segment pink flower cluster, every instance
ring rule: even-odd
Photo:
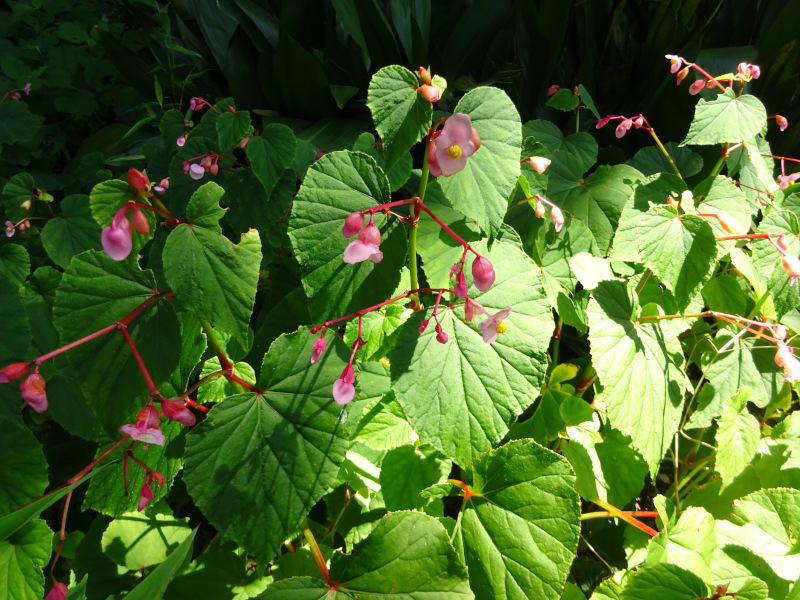
[[[33,364],[33,370],[22,383],[20,387],[22,398],[33,410],[39,413],[43,413],[48,407],[48,402],[45,389],[45,381],[39,372],[39,365],[31,362],[19,362],[8,365],[0,370],[0,383],[5,383],[17,380],[27,375]]]
[[[421,84],[419,88],[418,88],[421,95],[427,100],[432,103],[434,103],[438,101],[440,97],[440,92],[439,88],[433,85],[430,73],[425,67],[419,67],[419,77]]]
[[[428,166],[430,174],[434,176],[450,176],[459,172],[465,167],[468,158],[474,154],[481,146],[480,136],[475,128],[471,126],[470,117],[464,113],[456,113],[447,119],[443,129],[432,135],[428,150]]]
[[[374,213],[370,212],[369,223],[364,228],[364,212],[353,212],[346,218],[342,231],[344,238],[350,238],[358,233],[358,239],[349,243],[344,252],[343,259],[345,263],[353,264],[369,260],[375,263],[382,262],[383,254],[379,248],[381,241],[380,231],[374,224]]]
[[[205,154],[183,161],[182,166],[185,174],[189,174],[192,179],[199,180],[203,178],[206,172],[210,173],[213,177],[219,173],[219,160],[222,156],[213,152],[210,152]],[[197,163],[191,162],[200,159]]]
[[[551,202],[541,196],[537,195],[535,197],[537,201],[535,205],[534,212],[538,218],[542,218],[545,213],[545,204],[551,207],[551,211],[550,216],[555,226],[555,230],[558,234],[562,228],[565,222],[563,213],[558,207]]]
[[[600,119],[597,123],[595,128],[599,129],[605,126],[610,120],[621,120],[621,121],[616,128],[615,135],[618,138],[622,138],[631,127],[642,128],[649,132],[651,128],[643,115],[640,114],[635,117],[628,117],[617,115],[609,115]]]

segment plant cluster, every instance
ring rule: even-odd
[[[666,56],[679,84],[695,71],[691,92],[703,94],[683,143],[661,142],[653,115],[600,115],[587,89],[552,88],[551,106],[574,114],[575,131],[568,134],[546,119],[523,122],[508,94],[494,87],[475,87],[448,112],[434,111],[448,84],[425,68],[383,67],[371,79],[366,100],[378,138],[365,131],[349,149],[320,148],[279,121],[256,121],[232,99],[190,98],[184,111],[168,109],[160,120],[159,138],[142,146],[147,166],[96,183],[89,193],[53,198],[27,173],[16,173],[2,188],[7,223],[0,275],[0,448],[9,465],[0,476],[0,564],[18,598],[182,598],[192,596],[277,598],[552,598],[779,599],[800,597],[800,429],[796,409],[800,367],[794,335],[800,331],[800,202],[793,158],[773,155],[766,137],[791,125],[745,91],[762,69],[749,63],[717,76],[677,55]],[[645,131],[655,141],[624,164],[596,165],[599,147],[591,132],[614,122],[616,138]],[[92,453],[75,473],[59,463],[58,440]],[[22,103],[36,86],[7,92],[3,103]],[[718,149],[715,163],[705,165],[696,148]],[[96,516],[87,527],[76,526],[90,510]]]

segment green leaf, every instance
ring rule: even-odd
[[[391,169],[410,149],[426,135],[431,125],[432,111],[432,104],[418,92],[419,82],[416,76],[405,68],[398,65],[392,65],[383,68],[373,75],[368,88],[367,105],[371,112],[376,129],[380,138],[387,169]]]
[[[20,141],[25,142],[35,139],[37,132],[44,120],[41,116],[32,114],[26,102],[16,101],[8,101],[0,105],[0,146]]]
[[[621,600],[640,600],[647,597],[658,598],[658,600],[695,600],[708,595],[708,585],[697,575],[691,571],[670,563],[660,563],[640,568],[636,574],[627,582],[620,597]]]
[[[379,265],[368,260],[354,265],[343,263],[343,253],[350,240],[343,237],[342,230],[346,217],[351,213],[389,202],[390,196],[387,180],[373,159],[361,153],[343,151],[325,155],[310,168],[293,205],[289,234],[295,255],[301,267],[303,286],[309,299],[309,311],[314,321],[323,321],[359,310],[387,299],[399,284],[399,272],[406,259],[407,253],[404,226],[395,218],[390,219],[387,227],[379,216],[375,224],[381,229],[383,260]]]
[[[656,274],[661,281],[672,291],[679,310],[683,312],[693,298],[710,278],[716,266],[716,245],[712,229],[702,218],[691,215],[678,215],[676,208],[670,206],[662,207],[658,206],[649,209],[639,222],[637,230],[637,240],[643,263]]]
[[[577,108],[580,102],[580,97],[571,90],[566,88],[560,89],[547,100],[546,105],[565,112],[570,112]]]
[[[571,467],[565,459],[529,440],[517,440],[483,455],[466,470],[467,483],[475,494],[465,505],[461,523],[466,565],[469,570],[471,588],[478,598],[539,599],[559,600],[577,548],[580,525],[580,505],[578,496],[573,488],[575,480]]]
[[[767,120],[767,114],[764,105],[754,96],[745,94],[737,98],[733,89],[728,89],[709,102],[701,98],[695,109],[695,114],[686,138],[681,145],[710,145],[727,143],[734,144],[748,140],[758,134],[765,125]]]
[[[220,152],[226,153],[236,146],[244,138],[252,134],[254,130],[250,120],[250,116],[249,111],[239,110],[234,113],[229,110],[223,110],[215,121]]]
[[[253,310],[261,260],[261,242],[257,230],[242,235],[239,245],[235,245],[222,235],[218,222],[224,212],[219,206],[219,200],[225,191],[216,184],[210,181],[193,194],[187,209],[187,216],[190,222],[178,225],[170,234],[164,248],[164,273],[168,283],[181,303],[196,314],[229,333],[245,348],[250,347],[252,332],[248,324]]]
[[[12,282],[4,273],[0,273],[0,305],[3,309],[0,313],[0,362],[3,366],[13,362],[19,362],[25,359],[31,344],[31,327],[20,297],[19,286]]]
[[[717,545],[714,517],[702,508],[688,507],[680,516],[678,520],[674,525],[669,523],[665,524],[664,528],[651,542],[648,547],[647,562],[648,566],[660,563],[673,564],[693,572],[705,581],[712,581],[711,567],[712,557]]]
[[[224,377],[219,376],[205,381],[198,389],[197,396],[198,401],[203,403],[210,402],[218,402],[229,396],[244,393],[245,389],[241,384],[229,380]],[[233,374],[247,382],[255,385],[256,379],[255,372],[251,365],[245,362],[231,362],[233,369]],[[218,357],[212,357],[204,363],[199,377],[200,379],[222,370]]]
[[[0,246],[0,273],[4,274],[10,280],[18,286],[22,286],[29,275],[31,266],[29,253],[24,246],[12,243]]]
[[[508,431],[509,424],[535,400],[544,374],[545,360],[544,356],[553,328],[551,308],[546,298],[538,266],[520,250],[498,241],[489,254],[483,243],[475,245],[475,250],[490,259],[496,266],[497,279],[491,289],[472,296],[492,314],[510,305],[513,309],[507,320],[508,331],[491,344],[486,344],[477,330],[478,313],[474,322],[466,323],[461,304],[451,307],[441,303],[437,315],[450,340],[445,344],[437,343],[433,322],[421,336],[419,330],[423,317],[430,319],[431,311],[416,313],[401,327],[391,362],[392,387],[409,421],[424,443],[429,443],[462,466],[468,464],[481,453],[492,448]],[[467,282],[471,286],[471,274],[467,273]]]
[[[673,173],[674,169],[667,158],[659,147],[654,145],[641,148],[633,157],[625,163],[636,169],[648,177],[661,173]],[[703,165],[703,160],[698,154],[687,148],[680,146],[674,142],[667,142],[664,146],[683,177],[686,178],[691,177],[699,173]]]
[[[137,192],[127,181],[117,180],[110,180],[96,184],[93,188],[90,194],[90,206],[91,212],[97,224],[103,227],[109,226],[115,214],[127,201],[137,199]]]
[[[437,180],[445,196],[452,207],[473,218],[490,237],[495,237],[500,229],[507,209],[509,197],[515,189],[520,173],[519,157],[522,140],[520,117],[514,104],[504,92],[496,88],[482,87],[472,90],[462,97],[453,112],[466,113],[480,136],[482,146],[467,161],[463,170],[449,177],[439,176]]]
[[[709,214],[719,214],[734,220],[738,225],[737,232],[743,234],[750,232],[751,218],[750,206],[743,191],[733,180],[723,176],[717,176],[705,180],[696,186],[694,190],[694,197],[704,197],[697,207],[698,212]],[[704,217],[712,229],[716,237],[722,237],[732,235],[723,229],[716,218]],[[737,244],[736,240],[718,241],[721,249],[719,253],[721,255],[727,252]]]
[[[245,149],[246,154],[250,162],[252,170],[264,189],[267,197],[271,196],[284,171],[292,165],[297,151],[297,141],[291,129],[285,125],[277,123],[271,123],[266,126],[261,136],[252,137]]]
[[[0,452],[4,457],[4,466],[0,474],[0,514],[4,515],[13,512],[19,507],[37,498],[43,494],[48,484],[47,463],[41,446],[29,429],[0,417],[0,431],[4,432],[0,438]]]
[[[183,564],[191,553],[193,542],[197,529],[195,529],[179,546],[134,589],[125,596],[123,600],[161,600],[171,579],[176,575]]]
[[[195,427],[187,437],[185,479],[188,490],[204,514],[217,529],[264,560],[269,560],[283,543],[302,523],[311,507],[327,492],[335,479],[347,448],[340,422],[341,408],[333,402],[331,390],[346,364],[350,352],[337,339],[314,366],[309,364],[315,338],[304,331],[277,339],[265,357],[259,384],[264,394],[249,393],[231,397],[213,407],[204,422]]]
[[[51,543],[54,534],[43,520],[36,520],[25,525],[6,540],[0,542],[0,572],[5,582],[0,588],[0,600],[40,600],[44,595],[44,577],[42,571],[50,559]]]
[[[645,459],[653,476],[658,473],[661,460],[679,424],[682,410],[683,396],[687,383],[683,369],[683,354],[676,334],[669,334],[657,322],[637,323],[637,304],[621,281],[603,281],[598,284],[586,309],[589,318],[591,351],[594,366],[604,387],[601,397],[596,400],[596,404],[605,407],[612,425],[632,438],[632,442]]]
[[[756,453],[759,444],[761,429],[758,420],[747,411],[747,404],[750,394],[749,388],[744,388],[734,395],[723,409],[718,425],[716,436],[717,455],[715,463],[715,470],[720,473],[724,486],[729,485],[750,462]]]
[[[142,512],[124,513],[110,523],[102,536],[102,547],[105,554],[118,564],[132,571],[158,564],[165,560],[171,551],[176,550],[179,545],[192,536],[192,530],[187,526],[188,519],[177,519],[168,512],[156,512],[150,511],[146,514]]]
[[[75,194],[65,197],[60,204],[62,216],[51,219],[47,222],[41,233],[42,243],[52,261],[62,268],[67,268],[72,257],[86,250],[102,250],[101,241],[101,229],[93,218],[89,202],[89,196]]]
[[[450,461],[444,460],[438,452],[429,448],[406,445],[389,450],[381,463],[380,481],[387,510],[392,511],[423,508],[427,503],[419,494],[421,490],[433,485],[444,482],[451,469]]]
[[[393,393],[389,392],[382,398],[367,405],[364,410],[364,414],[359,422],[352,439],[363,443],[377,450],[387,450],[410,443],[413,431]]]
[[[7,218],[15,222],[30,215],[30,212],[23,209],[21,205],[25,202],[34,198],[35,184],[34,178],[29,174],[24,172],[15,174],[4,184],[2,192],[3,200],[6,210]]]
[[[767,288],[773,299],[774,305],[779,317],[797,307],[800,302],[800,287],[791,285],[790,277],[782,264],[782,256],[769,240],[757,239],[752,241],[753,261],[756,268],[768,281]],[[800,252],[800,241],[797,236],[800,232],[800,220],[793,212],[786,210],[779,210],[770,213],[762,221],[757,229],[757,233],[785,234],[788,243],[787,254],[797,256]],[[773,236],[773,241],[777,241],[777,237]]]

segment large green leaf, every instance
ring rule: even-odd
[[[695,295],[699,294],[701,288],[710,278],[716,266],[716,246],[712,229],[702,218],[691,215],[678,215],[677,208],[670,206],[656,206],[647,211],[639,222],[637,229],[637,240],[642,261],[672,291],[679,310],[683,312]]]
[[[247,156],[250,161],[252,170],[264,189],[267,197],[271,196],[284,171],[292,165],[297,149],[297,141],[291,129],[285,125],[277,123],[272,123],[266,126],[261,136],[253,137],[245,148]]]
[[[41,446],[32,433],[25,427],[15,424],[0,416],[0,431],[4,432],[0,438],[0,452],[4,457],[4,466],[0,474],[0,515],[4,515],[37,498],[43,494],[48,483],[47,465]]]
[[[438,182],[445,196],[453,208],[473,218],[481,228],[492,237],[496,236],[500,229],[507,209],[509,198],[516,186],[520,173],[519,157],[522,140],[520,117],[513,103],[504,92],[496,88],[481,87],[468,92],[459,102],[453,112],[469,114],[473,126],[479,133],[482,147],[468,159],[463,170],[449,177],[439,176]]]
[[[461,523],[465,558],[470,576],[470,585],[477,598],[501,598],[524,600],[530,598],[556,600],[560,598],[577,547],[580,528],[580,502],[574,487],[574,473],[565,459],[529,440],[516,440],[483,455],[466,470],[467,483],[476,494],[466,503]]]
[[[176,549],[184,541],[192,536],[186,520],[175,518],[168,512],[149,512],[147,513],[139,512],[125,513],[110,523],[102,536],[102,547],[105,554],[118,564],[134,571],[163,562],[172,550]]]
[[[161,600],[171,579],[177,574],[191,552],[195,535],[197,531],[196,528],[179,546],[140,583],[129,593],[125,596],[123,600]]]
[[[586,312],[589,316],[591,351],[594,366],[604,387],[603,393],[596,403],[605,407],[612,425],[632,438],[633,444],[647,461],[652,476],[658,473],[661,460],[679,424],[684,393],[687,383],[683,369],[683,355],[676,335],[664,330],[657,322],[637,323],[638,303],[631,296],[624,283],[617,281],[601,281],[593,293]]]
[[[342,236],[342,228],[348,214],[391,201],[388,181],[373,159],[363,153],[341,151],[325,155],[310,168],[293,205],[289,233],[296,258],[300,264],[304,289],[309,299],[309,310],[313,319],[320,321],[348,314],[384,300],[394,291],[399,282],[399,272],[406,259],[406,241],[404,227],[392,216],[386,226],[379,214],[375,224],[381,229],[383,260],[379,265],[368,260],[355,265],[343,263],[343,253],[350,241]]]
[[[676,523],[665,523],[664,528],[649,544],[646,564],[651,565],[659,563],[666,563],[673,564],[693,572],[705,581],[712,581],[711,566],[713,554],[717,544],[715,532],[714,517],[702,508],[688,507],[681,515]]]
[[[691,571],[673,564],[665,563],[657,563],[657,564],[640,568],[634,576],[627,581],[620,597],[621,600],[640,600],[647,597],[658,598],[658,600],[695,600],[708,595],[708,585],[697,575]]]
[[[476,294],[474,298],[492,314],[509,306],[513,309],[507,320],[508,330],[492,344],[485,344],[475,326],[483,317],[477,313],[474,322],[466,323],[461,302],[450,305],[441,302],[438,315],[449,340],[445,345],[437,342],[433,321],[421,336],[419,330],[423,317],[431,319],[431,311],[420,312],[401,326],[397,343],[391,358],[392,387],[411,424],[423,442],[429,443],[462,466],[471,463],[480,453],[492,448],[505,435],[511,422],[536,399],[545,369],[545,353],[553,328],[551,308],[546,298],[539,269],[521,250],[497,241],[489,254],[482,243],[474,247],[494,263],[497,279],[488,291]],[[473,283],[467,274],[468,285]]]
[[[737,233],[744,234],[750,232],[751,216],[750,206],[743,191],[733,180],[723,176],[717,176],[705,180],[696,186],[694,190],[694,197],[702,197],[702,201],[697,206],[697,212],[705,214],[718,214],[733,220],[738,224]],[[723,229],[716,218],[704,217],[717,238],[731,235],[731,233]],[[721,256],[737,244],[735,240],[719,241]]]
[[[253,127],[251,123],[250,115],[248,111],[239,110],[234,113],[229,108],[220,114],[215,121],[217,136],[219,143],[219,151],[223,153],[227,153],[243,139],[253,133]]]
[[[427,502],[418,495],[422,490],[432,485],[444,482],[451,469],[451,461],[444,460],[438,452],[429,448],[406,445],[389,450],[381,464],[380,482],[384,497],[386,508],[391,511],[423,508]]]
[[[251,231],[243,235],[238,246],[222,235],[218,222],[225,211],[218,206],[224,190],[213,182],[208,182],[192,195],[186,212],[189,222],[178,225],[170,234],[164,248],[164,273],[168,283],[181,303],[192,311],[229,333],[244,347],[249,347],[252,334],[249,324],[253,309],[261,259],[261,242],[257,231]]]
[[[747,411],[747,403],[750,393],[748,388],[744,388],[734,395],[724,407],[718,423],[718,429],[716,435],[716,443],[718,451],[715,463],[715,469],[720,473],[724,486],[729,485],[751,461],[755,454],[759,444],[761,430],[758,420]]]
[[[31,326],[20,298],[19,286],[14,283],[4,274],[0,272],[0,306],[4,307],[0,313],[0,362],[3,367],[10,363],[23,361],[31,345]]]
[[[768,279],[767,289],[772,297],[777,316],[782,316],[800,305],[800,286],[792,284],[790,276],[782,264],[782,256],[769,240],[757,239],[752,241],[754,263],[759,272]],[[800,219],[792,212],[788,210],[780,210],[769,213],[762,221],[757,229],[757,233],[785,234],[788,242],[787,254],[797,256],[800,252],[800,240],[798,236],[800,232]],[[773,236],[772,240],[777,241],[777,236]]]
[[[283,543],[302,523],[311,507],[326,493],[337,475],[347,447],[340,421],[341,408],[332,401],[332,386],[340,376],[349,355],[344,344],[336,340],[315,365],[309,364],[315,338],[303,331],[277,339],[265,357],[259,384],[264,394],[249,393],[230,397],[213,407],[206,420],[195,428],[187,437],[185,480],[189,492],[204,514],[217,529],[264,560],[269,560]]]
[[[335,554],[331,562],[329,577],[336,585],[335,591],[319,578],[301,577],[282,580],[271,585],[263,596],[263,600],[305,600],[320,599],[341,600],[358,598],[376,600],[399,598],[411,600],[468,600],[474,597],[469,588],[466,570],[449,540],[446,530],[435,518],[417,512],[397,512],[382,518],[368,538],[356,546],[350,555]]]
[[[62,216],[48,220],[41,233],[42,243],[52,261],[62,268],[67,268],[72,257],[86,250],[102,250],[101,243],[101,229],[93,218],[87,196],[75,194],[65,197],[60,204]]]
[[[681,145],[710,145],[726,143],[735,144],[750,139],[760,132],[766,123],[767,115],[764,105],[755,97],[747,94],[737,97],[732,89],[728,89],[710,101],[700,99],[695,109],[695,114],[686,138]]]
[[[391,169],[413,145],[423,139],[431,125],[432,111],[432,104],[418,92],[419,83],[417,77],[407,69],[398,65],[393,65],[382,68],[373,76],[369,84],[367,103],[375,123],[375,127],[381,139],[381,144],[387,170]]]
[[[6,540],[0,542],[0,571],[3,575],[3,583],[0,587],[0,600],[41,600],[44,595],[44,577],[42,571],[50,559],[51,545],[53,533],[44,521],[38,519],[25,525],[14,533]]]
[[[26,248],[22,245],[10,243],[0,246],[0,272],[7,277],[19,287],[21,287],[30,274],[31,266],[30,256]]]

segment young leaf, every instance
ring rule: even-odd
[[[48,483],[47,464],[41,446],[31,431],[0,416],[0,429],[3,433],[0,437],[0,451],[4,457],[4,467],[0,473],[0,516],[13,512],[19,507],[37,498],[44,493]]]
[[[444,482],[451,469],[451,463],[429,447],[418,448],[414,446],[406,445],[389,450],[381,464],[381,470],[380,481],[387,509],[391,511],[422,508],[428,503],[419,496],[420,491],[432,485]]]
[[[764,105],[755,97],[747,94],[737,97],[732,89],[726,89],[724,93],[720,94],[711,101],[700,99],[695,109],[695,114],[686,138],[681,145],[710,145],[727,143],[734,144],[747,140],[759,133],[766,123],[767,115]]]

